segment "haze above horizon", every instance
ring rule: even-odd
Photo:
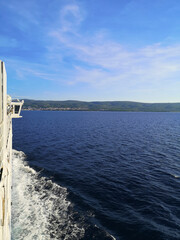
[[[8,79],[8,92],[12,97],[51,100],[76,99],[82,101],[125,101],[148,102],[180,102],[180,4],[179,0],[159,0],[155,1],[139,0],[90,0],[42,0],[36,1],[18,0],[0,1],[0,19],[1,23],[0,38],[0,59],[5,61]]]

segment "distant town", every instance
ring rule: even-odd
[[[33,107],[35,108],[29,107],[27,108],[23,107],[23,110],[28,111],[37,111],[35,110],[44,111],[89,111],[89,109],[85,108],[68,108],[70,107],[64,108],[55,108],[51,107],[45,108],[41,108]],[[103,109],[100,110],[103,111]]]

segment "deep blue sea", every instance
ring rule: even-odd
[[[109,239],[126,240],[180,240],[180,113],[107,112],[49,111],[22,111],[23,119],[13,119],[13,146],[14,150],[13,165],[13,178],[12,239],[17,240],[47,239],[90,240],[94,239],[101,240]]]

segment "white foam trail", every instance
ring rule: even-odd
[[[38,173],[27,165],[25,161],[25,153],[13,150],[13,172],[12,209],[12,240],[34,240],[65,239],[81,239],[83,236],[85,231],[83,227],[73,221],[70,212],[71,203],[66,199],[67,195],[67,189],[63,188],[49,180],[43,177],[39,177]]]
[[[175,178],[180,178],[180,176],[179,176],[175,174],[170,174]]]
[[[180,178],[180,176],[176,174],[172,173],[169,173],[172,177],[176,178]]]

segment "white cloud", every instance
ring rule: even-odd
[[[69,83],[74,84],[81,82],[89,83],[95,86],[105,86],[109,87],[112,84],[116,83],[117,86],[121,86],[124,82],[132,84],[147,83],[155,86],[159,82],[163,83],[163,81],[172,81],[180,77],[180,45],[164,46],[160,43],[155,44],[137,49],[129,49],[118,42],[110,39],[107,35],[99,33],[89,36],[85,35],[77,28],[83,20],[84,16],[79,6],[74,4],[75,5],[68,5],[63,8],[61,12],[61,21],[63,24],[60,29],[56,29],[50,33],[56,42],[56,46],[53,53],[57,55],[58,46],[63,47],[64,51],[68,51],[74,59],[74,63],[75,69],[74,74],[74,78],[70,79]],[[73,15],[74,19],[70,18],[68,14]]]
[[[72,1],[74,3],[66,5],[59,10],[59,15],[55,22],[50,23],[47,27],[42,28],[43,36],[42,36],[47,52],[43,55],[45,62],[41,65],[37,65],[30,63],[19,63],[17,75],[22,79],[26,79],[26,76],[31,76],[37,79],[43,79],[51,81],[60,82],[64,85],[72,85],[84,83],[87,86],[91,86],[95,89],[111,89],[112,93],[119,89],[124,89],[139,92],[150,89],[156,89],[161,92],[161,85],[168,90],[175,86],[180,86],[180,45],[163,45],[163,43],[158,43],[136,49],[128,48],[119,41],[112,39],[110,33],[105,29],[94,32],[87,32],[81,28],[84,23],[86,13],[76,1]],[[34,24],[38,24],[37,12],[28,14],[21,12],[21,20],[24,19],[29,23]],[[47,32],[51,26],[51,31]]]
[[[69,4],[71,5],[67,5],[61,9],[60,13],[61,27],[61,31],[66,32],[70,31],[73,32],[74,32],[74,28],[80,26],[78,25],[82,22],[83,18],[82,12],[80,8],[77,4]]]

